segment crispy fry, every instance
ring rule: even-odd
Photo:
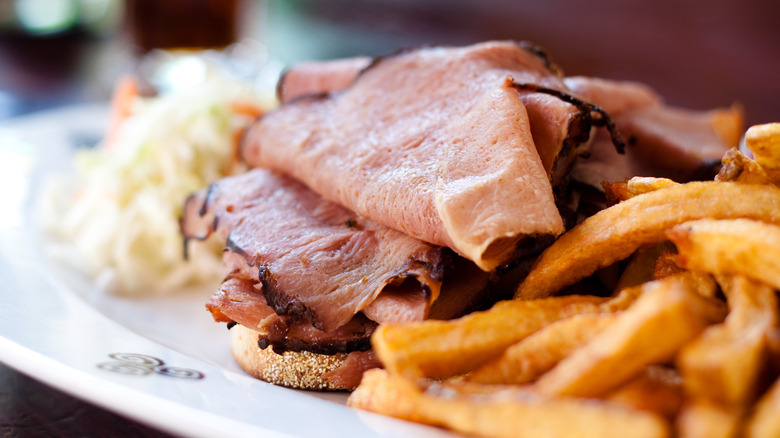
[[[502,355],[468,375],[468,381],[490,384],[521,384],[531,382],[545,372],[549,370],[576,348],[582,345],[615,320],[616,314],[590,314],[575,316],[554,322],[507,349]]]
[[[373,369],[364,373],[360,384],[349,396],[347,402],[348,406],[378,413],[410,421],[438,426],[440,423],[429,420],[419,408],[421,395],[420,390],[411,382],[380,369]]]
[[[631,431],[631,436],[640,438],[667,437],[669,433],[667,424],[662,418],[651,413],[630,409],[603,401],[540,397],[527,391],[510,389],[484,394],[459,392],[456,385],[434,384],[423,391],[404,379],[382,370],[371,370],[365,374],[361,384],[348,400],[350,406],[408,420],[446,427],[470,435],[489,437],[529,437],[538,438],[578,436],[584,438],[594,437],[603,438],[626,436],[626,431]]]
[[[534,388],[542,394],[587,397],[595,397],[603,395],[638,376],[647,365],[669,361],[681,346],[697,336],[708,325],[725,317],[725,308],[714,300],[704,298],[677,276],[643,284],[643,293],[629,309],[619,314],[615,322],[597,335],[588,343],[575,351],[537,381]]]
[[[744,434],[746,438],[774,438],[780,436],[780,378],[772,386],[760,399],[757,403],[751,415],[747,421]]]
[[[624,288],[616,295],[607,301],[601,304],[601,312],[616,312],[628,309],[643,293],[643,285],[639,285],[637,286]],[[688,281],[688,278],[681,278],[682,281]]]
[[[755,156],[755,160],[764,170],[772,182],[776,184],[780,183],[780,123],[768,123],[770,124],[757,125],[750,127],[745,134],[745,145],[752,151]]]
[[[695,292],[701,296],[707,298],[711,298],[715,296],[717,283],[711,274],[698,271],[691,271],[681,270],[678,272],[672,273],[658,280],[666,279],[670,281],[680,282],[686,288]],[[636,286],[628,287],[621,289],[619,293],[607,301],[601,304],[601,308],[603,312],[616,312],[628,309],[645,291],[647,287],[654,287],[646,282]],[[669,277],[675,277],[670,280]]]
[[[548,296],[604,267],[627,257],[643,244],[665,241],[665,231],[677,224],[705,217],[721,219],[744,217],[771,223],[780,223],[780,189],[773,186],[708,181],[675,185],[631,198],[593,215],[563,235],[540,256],[530,273],[516,291],[515,298],[526,299]]]
[[[641,248],[634,253],[625,268],[620,277],[616,286],[616,290],[620,290],[627,287],[636,286],[648,281],[655,279],[656,265],[660,257],[670,252],[674,251],[674,246],[668,242],[664,242],[644,248]]]
[[[676,262],[685,268],[701,270],[718,274],[735,275],[742,275],[762,281],[780,290],[780,227],[748,219],[718,220],[702,219],[677,226],[668,231],[667,235],[677,246],[679,254]],[[774,204],[780,205],[780,197],[773,200]],[[751,186],[755,187],[769,187],[767,186]]]
[[[677,419],[675,427],[679,438],[733,438],[738,436],[743,415],[737,410],[723,406],[706,399],[696,399],[688,402],[682,409]]]
[[[498,356],[507,348],[553,322],[576,315],[615,312],[627,309],[641,293],[641,287],[625,289],[611,299],[589,296],[566,296],[528,301],[517,300],[500,302],[487,311],[474,313],[455,320],[443,321],[430,320],[418,323],[380,325],[372,337],[372,343],[375,351],[386,368],[409,377],[448,377],[469,372]],[[705,287],[701,280],[694,280],[695,287]],[[686,273],[682,281],[691,281]]]
[[[604,397],[605,400],[629,406],[636,409],[653,412],[670,419],[674,418],[679,411],[684,398],[681,377],[671,368],[655,365],[651,365],[646,368],[639,377],[627,383]]]
[[[676,274],[686,271],[678,265],[676,260],[677,256],[676,251],[674,252],[667,252],[662,254],[656,259],[652,275],[654,279],[659,279],[667,277],[667,276]]]
[[[707,327],[700,338],[684,347],[680,352],[676,362],[684,381],[686,392],[695,398],[705,398],[734,410],[743,409],[754,400],[760,389],[761,378],[767,370],[768,363],[767,334],[776,328],[778,319],[775,291],[769,286],[739,276],[720,279],[721,286],[728,300],[730,311],[724,323]]]
[[[732,148],[724,154],[720,171],[714,180],[721,182],[738,182],[756,184],[769,184],[770,180],[763,168],[753,160],[743,154],[737,148]]]
[[[638,195],[651,192],[657,190],[675,185],[679,183],[667,178],[649,177],[634,177],[624,182],[603,182],[602,187],[604,188],[607,201],[611,204],[627,200]]]
[[[597,313],[602,311],[600,304],[605,303],[607,299],[590,296],[565,296],[532,301],[509,301],[499,302],[489,310],[470,314],[457,320],[443,321],[430,320],[418,323],[400,324],[382,324],[372,336],[372,344],[378,357],[388,370],[410,377],[447,377],[468,372],[499,355],[507,348],[552,322],[578,314]]]

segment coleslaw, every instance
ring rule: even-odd
[[[179,230],[179,220],[185,199],[191,194],[218,179],[244,170],[237,153],[238,138],[244,130],[270,103],[259,96],[249,84],[232,79],[215,78],[193,87],[172,91],[158,97],[144,98],[131,93],[123,93],[119,106],[127,111],[114,111],[108,134],[97,148],[77,151],[74,176],[52,182],[46,191],[42,224],[52,240],[46,249],[50,256],[75,267],[93,279],[102,290],[124,295],[163,294],[200,284],[217,284],[221,278],[221,244],[213,240],[190,246],[187,261],[183,255],[184,242]]]

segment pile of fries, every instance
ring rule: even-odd
[[[659,178],[639,178],[605,185],[606,196],[615,203],[568,231],[542,254],[516,293],[515,300],[503,301],[488,310],[454,320],[380,326],[371,341],[385,368],[369,371],[348,402],[350,406],[473,435],[496,437],[780,437],[780,336],[777,295],[780,282],[780,123],[750,127],[744,139],[754,159],[733,149],[724,156],[722,168],[715,180],[682,184]],[[623,267],[612,297],[554,294],[617,262]]]

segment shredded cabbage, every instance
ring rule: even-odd
[[[263,108],[268,107],[248,85],[234,80],[212,80],[195,87],[174,91],[159,97],[135,99],[130,116],[122,122],[113,142],[77,152],[75,159],[75,176],[66,184],[54,183],[49,191],[44,226],[57,243],[49,248],[50,254],[77,267],[98,282],[109,292],[124,294],[169,293],[187,286],[208,283],[217,284],[221,276],[220,243],[215,241],[190,246],[188,261],[183,259],[183,242],[178,223],[186,197],[220,178],[242,171],[242,165],[237,158],[236,144],[239,133],[254,118],[240,112],[236,103]]]

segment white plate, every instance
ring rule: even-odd
[[[249,377],[237,367],[230,356],[225,325],[213,323],[203,305],[207,296],[196,292],[161,298],[126,299],[99,294],[83,276],[44,259],[33,211],[35,198],[45,175],[68,168],[75,146],[96,142],[103,130],[107,112],[103,104],[67,108],[0,123],[0,326],[0,361],[66,392],[116,412],[171,433],[189,436],[358,437],[452,437],[442,431],[347,408],[344,394],[310,393],[273,386]]]

